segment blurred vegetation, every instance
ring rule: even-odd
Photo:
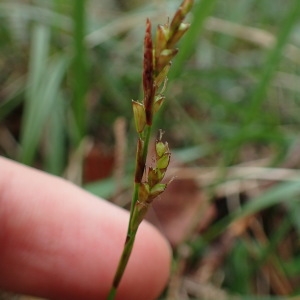
[[[169,143],[181,165],[177,175],[193,169],[192,176],[212,204],[223,203],[225,211],[200,234],[196,230],[179,246],[174,248],[174,273],[162,299],[265,299],[298,299],[300,282],[299,219],[300,174],[297,170],[300,165],[300,76],[300,1],[296,0],[229,0],[225,1],[197,0],[190,20],[193,26],[179,46],[180,51],[173,64],[166,93],[167,101],[155,124],[157,129],[162,128]],[[135,148],[135,135],[130,99],[141,99],[142,45],[146,18],[150,17],[154,24],[163,23],[181,1],[62,0],[46,1],[0,0],[0,154],[7,157],[69,179],[99,195],[108,198],[116,195],[116,172],[109,170],[104,175],[99,171],[117,162],[123,171],[119,177],[123,189],[130,188]],[[217,248],[221,253],[209,267],[213,268],[213,274],[195,286],[190,281],[195,279],[196,270]],[[94,176],[89,175],[86,166],[97,149],[102,152],[98,173]],[[126,136],[128,154],[125,161],[117,158],[127,149],[116,129],[121,120],[126,120],[125,130],[121,128]],[[188,257],[182,254],[182,246],[189,248]],[[207,178],[205,170],[213,171],[214,176]],[[233,199],[238,199],[239,205],[232,205]]]

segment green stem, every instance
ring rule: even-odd
[[[140,136],[144,142],[144,145],[142,151],[142,153],[143,165],[145,169],[148,150],[151,133],[152,125],[150,126],[146,125],[146,126],[143,132],[142,132]],[[135,182],[134,184],[134,188],[132,200],[131,204],[130,217],[128,229],[127,234],[130,234],[130,230],[132,221],[132,216],[133,218],[135,206],[138,199],[139,190],[140,184],[140,182]]]
[[[137,220],[137,216],[138,214],[136,210],[136,204],[138,200],[139,190],[140,186],[140,182],[135,182],[134,185],[133,197],[132,198],[130,216],[127,233],[125,244],[118,266],[113,282],[113,284],[109,294],[107,300],[113,300],[115,297],[117,289],[122,278],[128,262],[132,251],[134,242],[138,227]],[[141,134],[144,142],[142,152],[143,164],[145,169],[148,149],[151,133],[152,125],[150,126],[146,126],[142,134]]]
[[[138,195],[139,191],[140,183],[135,182],[134,185],[134,189],[132,199],[131,206],[130,217],[128,229],[127,234],[131,233],[130,232],[130,230],[131,226],[130,226],[132,219],[133,214],[135,206],[136,203],[138,199]]]
[[[113,282],[113,284],[109,294],[107,300],[112,300],[115,298],[116,292],[123,275],[129,259],[132,251],[137,231],[137,228],[136,230],[127,235],[125,244],[119,263]]]
[[[115,299],[115,297],[117,290],[115,287],[112,287],[109,294],[107,298],[107,300],[111,300]]]

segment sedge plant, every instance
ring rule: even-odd
[[[110,292],[107,299],[111,300],[115,298],[116,292],[125,270],[132,251],[137,231],[139,226],[146,214],[150,205],[156,197],[163,193],[169,183],[162,182],[169,164],[171,154],[169,150],[168,143],[162,141],[162,131],[159,137],[155,142],[155,161],[154,166],[147,166],[148,147],[150,139],[153,121],[155,115],[165,101],[164,92],[167,80],[167,75],[171,65],[171,61],[177,53],[178,49],[174,47],[188,29],[190,24],[182,23],[193,4],[193,0],[184,0],[171,21],[163,25],[158,25],[154,42],[152,41],[151,22],[147,18],[144,42],[143,81],[143,101],[132,101],[133,112],[134,116],[136,130],[138,134],[138,138],[136,154],[136,162],[134,178],[134,190],[131,205],[130,216],[124,248],[118,265]]]

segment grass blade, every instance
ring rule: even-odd
[[[75,141],[74,141],[77,146],[85,134],[86,126],[86,113],[85,98],[87,90],[87,76],[86,51],[85,43],[84,39],[85,35],[85,0],[79,0],[74,2],[73,27],[74,25],[74,48],[75,56],[73,62],[73,75],[72,79],[73,101],[73,110],[75,125],[73,129],[75,130],[75,134],[72,135],[75,136]]]
[[[242,218],[247,216],[258,212],[271,206],[281,203],[287,203],[297,201],[299,201],[300,193],[300,185],[298,179],[297,181],[287,182],[281,183],[270,189],[260,196],[252,200],[246,204],[241,212],[237,214],[237,218]]]
[[[47,61],[49,38],[49,32],[47,28],[42,26],[37,26],[34,31],[33,38],[34,41],[31,56],[28,85],[28,88],[26,96],[25,108],[22,127],[21,144],[22,150],[20,156],[20,161],[25,164],[32,164],[44,126],[48,119],[55,104],[59,97],[57,97],[60,84],[68,65],[69,59],[63,56],[60,56],[54,59],[48,66]]]
[[[281,29],[279,33],[278,32],[278,37],[275,45],[268,54],[266,60],[265,66],[260,78],[259,83],[252,96],[250,103],[250,113],[248,118],[250,122],[260,113],[261,105],[266,97],[268,89],[270,85],[274,75],[281,61],[282,53],[287,43],[291,32],[294,26],[299,19],[300,11],[300,2],[297,0],[295,0],[282,23]]]
[[[64,115],[65,113],[64,100],[61,94],[59,92],[58,98],[52,110],[47,128],[46,142],[45,167],[44,169],[48,172],[57,175],[61,175],[64,169],[66,162],[65,160],[66,156],[65,140],[66,134],[64,128],[65,120]]]

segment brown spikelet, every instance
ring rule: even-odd
[[[143,79],[144,99],[144,103],[146,115],[146,122],[148,125],[152,125],[153,106],[155,91],[153,74],[153,45],[151,35],[151,23],[149,19],[147,19],[146,26],[146,31],[144,41],[144,62]]]

